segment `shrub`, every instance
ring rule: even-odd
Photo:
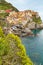
[[[2,33],[3,35],[3,32],[1,28],[2,34],[1,33],[2,37],[0,39],[0,65],[33,65],[32,60],[31,62],[30,58],[27,57],[25,48],[24,47],[21,42],[21,41],[19,37],[14,35],[15,34],[9,34],[5,37],[3,37]]]
[[[4,36],[1,26],[0,29],[0,37],[4,37]]]

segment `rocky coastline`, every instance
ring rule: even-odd
[[[35,24],[37,25],[37,27],[36,29],[34,24],[33,28],[31,24],[30,28],[28,27],[24,28],[23,26],[17,25],[10,27],[6,28],[8,27],[3,27],[3,30],[5,34],[12,33],[21,37],[32,36],[34,36],[34,33],[31,31],[34,30],[41,29],[39,30],[43,29],[43,23],[39,24]]]

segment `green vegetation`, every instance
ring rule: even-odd
[[[33,16],[33,21],[39,24],[43,22],[42,21],[40,17],[39,15],[39,17]]]
[[[0,2],[5,2],[5,0],[0,0]]]
[[[14,11],[13,10],[17,12],[18,12],[18,9],[12,6],[12,4],[8,3],[4,0],[0,0],[0,10],[5,10],[3,11],[8,10]],[[10,14],[6,12],[2,12],[4,13],[0,13],[0,18],[4,18]]]
[[[31,62],[30,58],[27,57],[25,49],[21,42],[20,38],[12,34],[8,34],[7,36],[4,35],[2,30],[0,26],[0,65],[33,65],[32,60]]]
[[[4,37],[4,36],[1,26],[0,29],[0,37]]]
[[[0,0],[0,10],[6,11],[4,10],[9,10],[13,11],[13,10],[17,12],[18,12],[18,9],[14,7],[9,3],[4,0]],[[6,21],[5,21],[7,16],[10,14],[7,12],[3,12],[1,13],[0,14],[0,26],[2,27],[6,26]]]
[[[7,27],[7,26],[6,22],[1,20],[0,22],[0,26],[3,27]]]
[[[1,0],[0,5],[0,10],[5,10],[9,9],[14,10],[17,12],[18,12],[18,9],[17,9],[11,5],[11,4],[6,2],[5,0]]]
[[[9,13],[0,13],[0,18],[6,18],[4,17],[8,16]]]

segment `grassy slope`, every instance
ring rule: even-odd
[[[16,10],[14,11],[18,12],[18,9],[14,7],[9,3],[5,2],[7,1],[2,2],[4,1],[0,2],[0,10],[4,10],[9,9]]]

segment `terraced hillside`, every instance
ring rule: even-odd
[[[10,12],[14,10],[14,11],[19,12],[17,11],[19,10],[14,7],[9,3],[8,3],[4,0],[0,0],[0,17],[3,18],[1,17],[6,17],[8,14]]]
[[[9,9],[14,10],[17,12],[18,12],[18,9],[14,7],[9,3],[4,0],[0,0],[0,10],[5,10]]]
[[[0,0],[0,24],[1,26],[5,26],[7,24],[5,23],[6,21],[5,20],[6,18],[9,15],[10,12],[14,10],[15,11],[18,12],[18,9],[12,6],[13,5],[5,1],[5,0]],[[2,22],[4,22],[2,23]],[[4,24],[3,24],[4,23]]]

